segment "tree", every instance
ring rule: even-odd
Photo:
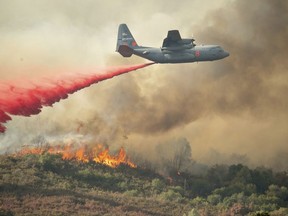
[[[266,194],[270,196],[274,196],[279,198],[284,201],[288,201],[288,189],[285,187],[284,186],[280,187],[277,185],[271,185],[268,187],[268,191],[267,189]]]
[[[288,172],[284,171],[282,172],[277,172],[274,176],[274,181],[277,185],[282,186],[286,186],[284,187],[288,188]]]
[[[223,187],[225,182],[227,178],[227,166],[225,165],[214,165],[214,166],[210,168],[207,172],[206,177],[211,184],[215,188]]]
[[[257,168],[251,172],[252,183],[256,185],[257,191],[259,193],[264,193],[267,189],[270,184],[272,184],[273,180],[273,173],[271,169],[269,169],[262,167],[258,167],[260,168]]]
[[[187,180],[187,185],[188,185],[187,189],[188,189],[191,195],[191,196],[195,197],[196,196],[206,196],[212,192],[213,188],[211,184],[211,183],[204,178],[191,178]]]
[[[237,173],[233,180],[235,182],[239,182],[245,184],[251,183],[252,182],[251,171],[247,166],[243,166]]]
[[[167,142],[159,144],[156,148],[157,155],[159,155],[159,158],[158,158],[160,165],[164,166],[165,170],[166,168],[168,172],[175,172],[184,171],[189,168],[189,166],[193,163],[190,143],[188,142],[186,138],[179,138],[181,139],[174,140]]]
[[[245,166],[241,164],[236,164],[238,165],[231,165],[228,170],[228,180],[232,181],[240,170]]]

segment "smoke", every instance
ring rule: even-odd
[[[265,165],[287,170],[287,159],[288,123],[287,106],[288,108],[287,41],[288,2],[284,0],[255,0],[252,4],[249,0],[219,1],[182,1],[179,9],[179,3],[163,1],[152,2],[134,1],[132,5],[129,1],[109,2],[88,1],[81,3],[66,1],[45,1],[37,2],[31,0],[29,4],[16,1],[1,4],[0,26],[0,65],[1,77],[13,79],[21,75],[29,78],[40,72],[46,75],[51,75],[58,70],[95,66],[143,63],[142,59],[135,57],[125,59],[118,55],[110,53],[115,50],[118,23],[127,23],[138,44],[159,47],[170,29],[179,29],[183,38],[188,38],[194,35],[197,44],[219,44],[230,53],[229,57],[221,61],[178,65],[156,65],[145,69],[140,73],[127,75],[104,82],[75,94],[65,101],[55,104],[53,109],[45,108],[40,115],[29,118],[16,118],[6,124],[9,128],[0,140],[2,150],[10,146],[26,143],[36,137],[59,137],[59,143],[62,136],[77,134],[109,145],[116,148],[122,145],[144,157],[155,161],[155,146],[172,142],[179,137],[185,137],[190,143],[194,160],[211,164],[218,163],[245,162],[250,165]],[[170,153],[165,154],[163,149],[163,158],[169,158]],[[19,18],[12,18],[12,14],[18,14]]]
[[[71,75],[67,77],[62,76],[56,79],[46,79],[41,82],[34,83],[21,80],[23,81],[17,84],[12,82],[8,83],[3,83],[0,89],[1,94],[0,103],[0,133],[3,133],[6,128],[1,124],[13,119],[7,114],[27,116],[38,114],[40,113],[43,106],[52,106],[52,104],[68,97],[68,94],[71,94],[79,90],[87,87],[98,82],[135,70],[151,65],[152,63],[138,65],[122,67],[118,67],[103,74],[98,73],[81,75],[77,74],[73,76]]]
[[[207,95],[208,113],[214,113],[215,117],[211,116],[205,119],[201,119],[203,133],[196,138],[195,142],[203,142],[221,151],[224,155],[235,153],[248,156],[250,160],[246,162],[250,164],[271,166],[277,168],[288,160],[284,157],[277,157],[279,151],[287,152],[286,148],[288,139],[287,109],[288,105],[288,76],[287,72],[288,65],[286,60],[288,47],[286,41],[288,34],[286,23],[288,19],[287,13],[288,5],[287,1],[257,1],[251,4],[247,1],[236,1],[230,4],[230,8],[224,8],[211,13],[207,19],[211,22],[209,27],[201,31],[199,36],[209,43],[213,41],[220,41],[230,52],[229,60],[217,65],[208,71],[210,76],[205,77],[205,82],[201,83],[201,93]],[[204,154],[205,161],[212,160]]]
[[[153,88],[149,84],[138,83],[133,90],[124,83],[120,83],[114,91],[122,90],[132,92],[134,100],[126,102],[125,112],[119,112],[117,116],[118,124],[123,125],[130,134],[131,145],[138,146],[139,138],[142,134],[144,141],[139,145],[147,145],[147,136],[156,143],[161,142],[161,138],[165,140],[180,136],[186,137],[192,145],[193,157],[197,160],[209,163],[228,163],[233,161],[233,154],[243,155],[238,161],[257,166],[262,165],[271,166],[278,168],[275,164],[284,164],[286,157],[276,157],[279,150],[287,152],[288,131],[287,119],[288,95],[287,56],[287,43],[288,33],[286,24],[288,20],[287,13],[288,6],[287,1],[257,1],[252,4],[247,1],[232,1],[224,7],[211,12],[205,18],[201,25],[195,25],[193,31],[197,30],[196,38],[208,44],[218,43],[231,53],[230,58],[217,62],[194,65],[157,66],[153,71],[162,74],[154,78]],[[210,149],[217,149],[218,157],[209,157]],[[110,93],[111,98],[116,94]],[[133,116],[130,120],[127,116]],[[116,106],[114,111],[118,112]],[[125,121],[125,125],[120,123]]]

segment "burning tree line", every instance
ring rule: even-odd
[[[73,160],[85,163],[93,162],[106,165],[114,168],[122,164],[127,165],[133,168],[137,168],[137,165],[147,169],[153,170],[166,176],[172,173],[179,173],[191,168],[191,166],[194,162],[191,157],[191,148],[189,142],[185,139],[177,139],[169,142],[161,143],[154,146],[156,147],[152,150],[155,154],[151,153],[149,157],[145,152],[138,153],[134,148],[129,152],[133,154],[133,163],[122,146],[116,154],[111,154],[109,147],[102,144],[81,144],[73,143],[54,145],[43,142],[38,143],[38,145],[30,146],[22,146],[22,148],[14,154],[15,157],[24,156],[30,154],[34,154],[38,155],[47,153],[50,154],[60,154],[63,160]]]
[[[14,156],[22,156],[30,154],[42,154],[46,153],[53,154],[58,154],[62,155],[62,160],[75,160],[86,163],[93,162],[103,164],[114,168],[122,164],[128,165],[133,168],[138,167],[133,163],[132,163],[128,157],[126,152],[122,146],[116,155],[111,155],[109,152],[109,148],[101,144],[96,145],[92,146],[85,145],[78,147],[74,145],[63,145],[50,146],[30,147],[26,147],[17,152]]]

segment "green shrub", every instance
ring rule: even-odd
[[[153,179],[151,183],[152,189],[157,193],[158,193],[162,192],[165,186],[164,182],[157,178],[158,179]]]
[[[61,173],[61,169],[62,171],[65,167],[65,163],[62,159],[61,155],[55,154],[57,155],[53,154],[45,153],[39,157],[39,163],[42,169],[47,171],[51,171],[57,173]]]
[[[222,199],[220,195],[216,194],[211,194],[213,195],[209,195],[207,198],[207,200],[210,204],[215,205],[216,205],[221,202]]]
[[[133,189],[134,190],[129,190],[124,192],[124,195],[131,196],[139,196],[139,192],[138,191]]]
[[[0,216],[13,216],[14,214],[12,211],[8,210],[6,210],[0,209]]]
[[[200,215],[196,209],[192,208],[191,211],[189,211],[187,215],[185,214],[182,216],[200,216]]]
[[[121,181],[123,182],[119,182],[117,185],[119,189],[120,187],[120,190],[125,191],[129,189],[129,184],[125,181]]]
[[[177,193],[181,194],[183,197],[184,193],[184,189],[180,186],[172,186],[174,187],[170,187],[170,189]]]
[[[195,198],[190,201],[190,203],[192,206],[201,207],[206,206],[208,203],[206,199],[202,197],[199,197],[199,196]]]
[[[97,180],[97,176],[87,168],[83,170],[79,170],[78,173],[78,178],[81,180],[85,180],[86,182],[89,181],[87,182],[92,182]]]
[[[275,210],[271,212],[270,213],[271,216],[287,216],[288,214],[288,208],[279,208],[281,209]]]
[[[250,214],[248,215],[250,216],[269,216],[271,215],[267,212],[261,211],[256,211],[258,212],[254,212]]]
[[[159,196],[160,199],[166,201],[173,201],[178,202],[182,200],[183,198],[181,194],[170,189],[166,192],[162,192]]]

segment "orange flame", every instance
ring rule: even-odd
[[[75,160],[80,161],[85,163],[93,161],[97,163],[104,164],[113,168],[118,167],[121,163],[127,165],[133,168],[138,167],[130,161],[123,147],[120,148],[118,154],[114,155],[109,155],[109,148],[105,148],[104,146],[99,144],[99,145],[93,147],[85,145],[78,148],[72,145],[60,146],[61,145],[56,146],[36,147],[30,148],[32,147],[23,148],[22,150],[15,154],[15,156],[21,156],[29,154],[42,154],[46,152],[53,154],[61,154],[63,160]]]

